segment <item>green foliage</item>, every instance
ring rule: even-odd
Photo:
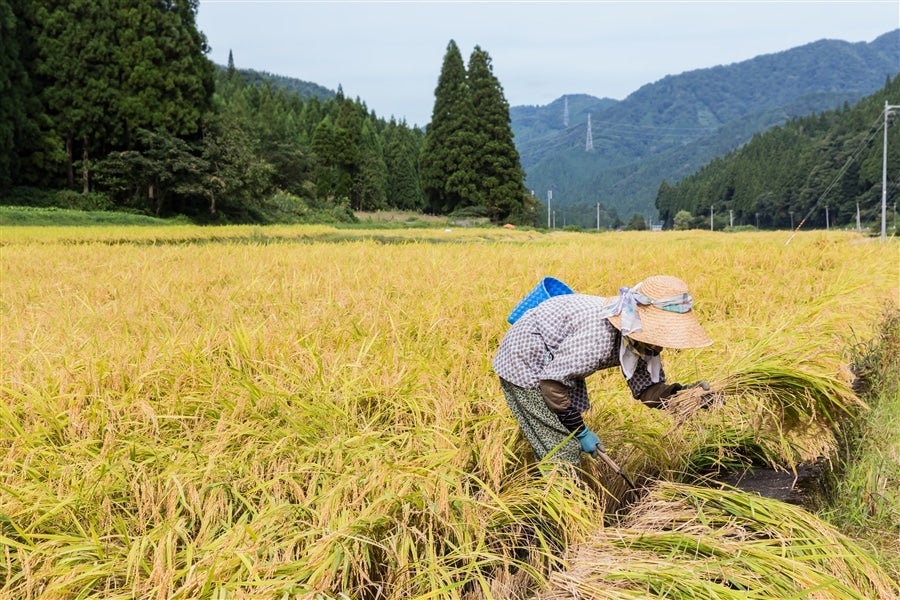
[[[435,92],[435,100],[431,121],[426,132],[420,164],[423,188],[427,199],[427,210],[433,213],[448,214],[459,208],[480,205],[473,161],[476,146],[471,99],[466,81],[466,74],[462,56],[455,41],[451,40],[448,44]]]
[[[36,207],[49,207],[53,206],[56,199],[54,192],[27,186],[17,186],[9,190],[0,197],[0,205]]]
[[[630,103],[579,95],[567,96],[572,126],[561,125],[562,99],[549,107],[509,108],[486,52],[476,46],[466,68],[454,41],[448,45],[428,132],[378,118],[361,103],[312,83],[237,67],[231,55],[227,67],[217,67],[207,59],[208,45],[196,25],[197,1],[148,3],[137,0],[49,2],[0,0],[0,193],[28,186],[55,193],[25,200],[34,205],[101,206],[159,214],[184,214],[203,221],[226,222],[298,218],[289,211],[273,210],[266,200],[280,194],[301,199],[311,215],[347,219],[343,198],[356,210],[400,209],[445,214],[471,207],[484,207],[492,222],[538,225],[545,221],[538,199],[524,190],[522,164],[529,164],[529,180],[554,179],[558,171],[594,173],[591,180],[554,191],[566,206],[565,224],[595,228],[597,199],[607,201],[600,208],[600,227],[621,225],[614,204],[643,188],[675,164],[685,176],[708,160],[706,152],[725,153],[739,133],[745,137],[787,114],[804,114],[838,98],[854,100],[854,90],[870,80],[869,68],[822,75],[840,91],[815,98],[797,97],[795,85],[783,94],[797,110],[781,104],[727,123],[726,112],[709,77],[689,80],[710,108],[697,113],[700,130],[714,128],[721,141],[685,144],[684,136],[641,137],[624,149],[603,141],[620,135],[610,121],[595,120],[596,153],[564,153],[551,160],[549,134],[583,149],[584,131],[576,125],[590,114],[641,119],[647,131],[663,131],[670,117],[680,123],[691,112],[675,101],[647,116]],[[871,181],[879,166],[871,160],[851,166],[840,193],[853,194],[858,181]],[[872,65],[871,52],[891,57],[890,37],[854,48]],[[643,103],[681,89],[684,85],[677,79],[638,97]],[[828,173],[824,170],[792,184],[821,186]],[[631,160],[652,146],[660,152],[636,167]],[[692,153],[690,160],[666,153],[667,145]],[[596,170],[596,159],[613,156],[608,169]],[[828,44],[810,50],[806,57],[832,51]],[[821,157],[840,160],[824,148]],[[835,218],[847,216],[842,205]]]
[[[673,226],[675,230],[687,230],[694,227],[694,218],[689,211],[684,210],[680,210],[675,216],[673,220]]]
[[[119,3],[74,0],[70,2],[46,4],[36,8],[34,23],[36,55],[33,69],[39,86],[36,91],[59,146],[66,148],[66,177],[70,187],[75,183],[74,168],[80,166],[82,191],[89,192],[94,158],[112,151],[126,152],[134,149],[134,133],[140,129],[166,129],[175,135],[190,136],[198,134],[201,116],[209,107],[213,90],[212,65],[205,56],[207,49],[205,39],[195,26],[196,1],[152,4],[135,0]]]
[[[19,53],[19,41],[16,35],[16,19],[9,0],[0,0],[0,193],[11,185],[16,156],[14,143],[17,124],[25,120],[25,99],[28,89],[24,68]]]
[[[428,199],[428,210],[444,214],[472,207],[484,207],[486,215],[494,222],[534,223],[534,214],[525,205],[524,175],[512,136],[508,106],[500,84],[494,75],[489,55],[477,45],[473,51],[466,71],[456,42],[450,40],[436,90],[432,121],[425,135],[421,161],[423,186]]]
[[[222,213],[226,215],[235,215],[252,208],[258,199],[268,196],[271,192],[274,167],[260,156],[257,150],[258,142],[236,116],[224,114],[220,116],[213,116],[208,120],[203,145],[203,158],[209,166],[205,191],[210,200],[209,215]],[[293,193],[298,193],[302,190],[290,186],[286,189]]]
[[[468,70],[468,79],[476,121],[476,134],[480,151],[476,153],[475,171],[479,179],[484,203],[493,222],[518,221],[525,192],[524,185],[524,173],[521,168],[518,152],[513,141],[508,104],[503,94],[502,86],[493,73],[491,58],[477,45],[471,54]]]
[[[900,97],[900,76],[888,81],[884,89],[860,101],[857,105],[794,120],[763,134],[758,134],[745,146],[711,162],[702,169],[677,184],[661,186],[655,203],[662,219],[667,221],[680,212],[686,211],[699,218],[713,206],[717,216],[733,211],[735,224],[765,228],[788,228],[793,226],[855,228],[858,205],[862,224],[873,224],[880,220],[882,188],[884,101]],[[888,164],[900,164],[900,131],[894,118],[888,129]],[[893,203],[897,191],[889,188],[889,205]]]
[[[54,206],[67,209],[90,211],[98,211],[111,210],[115,207],[108,195],[98,192],[79,193],[71,190],[61,190],[55,193]]]
[[[421,210],[424,206],[424,198],[419,174],[418,161],[422,143],[422,133],[399,125],[392,119],[385,130],[383,148],[385,165],[387,169],[386,194],[388,204],[402,210]]]
[[[366,119],[363,123],[361,133],[358,183],[354,188],[356,202],[355,209],[360,210],[373,211],[387,208],[387,200],[386,191],[388,174],[382,146],[370,119]]]
[[[114,24],[113,40],[119,53],[116,70],[120,78],[115,116],[125,124],[126,145],[129,133],[138,129],[165,129],[176,135],[191,136],[199,131],[203,114],[209,109],[214,88],[213,73],[214,67],[205,55],[208,50],[205,37],[195,26],[195,16],[199,0],[156,4],[135,0],[131,0],[115,7],[124,14]]]
[[[162,131],[154,132],[140,129],[137,133],[140,149],[111,153],[98,167],[98,178],[106,187],[123,196],[122,202],[137,208],[143,208],[158,217],[167,213],[186,213],[190,199],[202,199],[205,195],[205,180],[204,173],[208,171],[208,163],[196,155],[185,141]],[[173,207],[166,206],[170,197],[178,198],[179,204]]]
[[[327,100],[335,97],[335,92],[315,83],[266,72],[243,68],[235,68],[236,75],[246,84],[263,88],[269,87],[291,93],[304,98],[317,98],[321,100]],[[233,57],[230,52],[231,66],[233,67]],[[228,68],[217,65],[220,70]]]
[[[888,308],[880,334],[873,340],[859,344],[853,349],[852,364],[856,379],[854,386],[871,409],[844,424],[840,458],[834,487],[833,504],[827,512],[827,518],[849,534],[875,547],[883,555],[885,564],[892,570],[896,580],[900,581],[900,523],[896,509],[900,504],[900,463],[896,460],[885,460],[884,449],[900,448],[900,376],[897,369],[897,357],[900,352],[900,313]]]
[[[642,231],[648,229],[647,224],[644,216],[639,214],[634,214],[625,227],[626,230]]]

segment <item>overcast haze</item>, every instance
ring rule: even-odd
[[[619,99],[667,75],[742,61],[828,38],[865,43],[900,26],[900,4],[897,0],[693,2],[514,2],[424,2],[245,0],[201,0],[197,20],[211,47],[210,59],[224,66],[231,49],[237,68],[248,68],[312,82],[336,91],[339,84],[347,97],[360,99],[381,117],[404,119],[411,125],[425,125],[430,121],[436,84],[449,40],[455,40],[466,64],[476,44],[488,53],[509,105],[545,105],[565,94],[581,93]]]

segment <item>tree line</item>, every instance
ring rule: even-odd
[[[695,173],[674,184],[662,182],[656,200],[660,218],[669,227],[711,226],[720,230],[731,225],[764,228],[785,228],[798,226],[802,220],[807,227],[855,227],[858,214],[861,224],[878,221],[881,215],[884,150],[885,101],[892,105],[900,103],[900,77],[888,78],[883,89],[852,106],[846,104],[840,109],[791,120],[784,125],[756,135],[744,146],[712,161]],[[897,167],[900,163],[900,132],[895,114],[888,126],[888,171],[887,191],[892,209],[897,196]]]
[[[233,55],[224,68],[209,61],[207,39],[196,27],[198,0],[147,2],[139,0],[0,0],[0,195],[7,204],[38,204],[142,212],[159,216],[182,215],[209,222],[353,220],[353,212],[392,209],[489,217],[493,222],[533,223],[538,203],[524,191],[524,177],[513,142],[508,107],[487,52],[476,46],[466,68],[456,44],[451,39],[436,88],[433,119],[425,131],[400,120],[380,118],[360,100],[345,97],[340,86],[333,97],[303,96],[268,81],[250,80],[235,67]]]

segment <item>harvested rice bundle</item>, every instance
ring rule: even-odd
[[[537,597],[543,600],[571,599],[664,598],[754,599],[800,597],[824,600],[843,599],[899,598],[900,588],[862,548],[817,517],[796,506],[734,490],[703,488],[665,482],[654,488],[629,514],[621,528],[604,528],[571,555],[569,569],[551,576],[548,590]]]
[[[707,382],[701,382],[693,386],[685,388],[665,400],[664,409],[672,418],[676,425],[680,425],[695,415],[699,410],[706,409],[725,403],[725,393],[720,390],[713,390]]]

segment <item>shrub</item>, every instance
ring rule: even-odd
[[[675,216],[673,224],[675,230],[687,230],[693,228],[694,224],[694,219],[690,212],[683,210],[679,210]]]
[[[10,206],[18,206],[49,207],[54,206],[54,196],[53,192],[48,192],[35,188],[24,186],[11,188],[0,200],[0,204]]]
[[[71,190],[59,190],[54,195],[54,205],[60,208],[89,211],[98,210],[113,210],[115,207],[111,199],[105,193],[97,192],[92,192],[82,193]]]

